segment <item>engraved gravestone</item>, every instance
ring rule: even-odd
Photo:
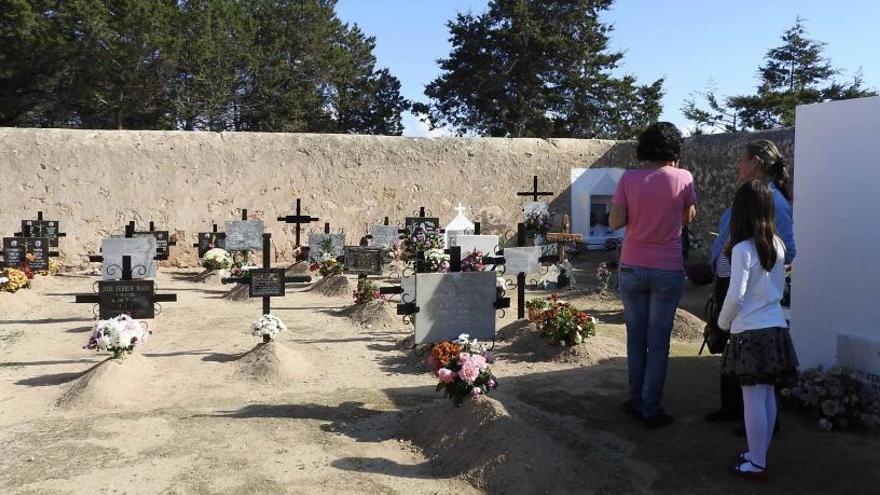
[[[472,272],[468,273],[423,274],[419,273],[414,276],[416,289],[416,304],[418,311],[415,317],[415,344],[433,343],[455,339],[464,332],[479,340],[492,340],[495,336],[496,275],[492,272]]]
[[[378,247],[386,249],[392,249],[400,240],[399,227],[394,225],[373,225],[371,235],[372,235],[371,246],[374,247]]]
[[[4,266],[9,267],[19,267],[25,260],[27,252],[27,245],[24,238],[18,237],[4,237],[2,246],[3,248],[4,262]]]
[[[251,278],[250,283],[250,297],[284,297],[286,288],[285,275],[286,270],[282,268],[264,268],[262,269],[255,269],[250,271]]]
[[[352,274],[373,275],[382,275],[383,259],[383,253],[381,248],[369,247],[347,246],[344,249],[344,263],[345,271]]]
[[[439,218],[431,217],[407,217],[405,220],[405,230],[411,232],[415,231],[419,227],[430,233],[439,233],[441,228],[439,224]]]
[[[101,251],[103,257],[102,280],[112,280],[121,278],[122,272],[122,256],[131,256],[132,279],[156,278],[156,238],[152,236],[127,238],[123,237],[113,237],[102,240]]]
[[[21,223],[22,236],[27,237],[32,237],[37,238],[44,237],[49,238],[49,247],[58,247],[59,243],[59,225],[58,221],[50,220],[22,220]]]
[[[262,220],[235,220],[235,221],[225,221],[225,230],[226,236],[225,243],[227,251],[242,251],[261,250],[263,246],[263,235],[264,225]]]
[[[321,233],[309,233],[309,257],[313,260],[317,260],[325,251],[325,248],[329,248],[326,252],[333,257],[344,256],[345,238],[345,234]]]
[[[155,288],[153,280],[106,280],[98,282],[99,309],[100,319],[109,319],[126,313],[135,319],[151,319],[155,317],[154,301],[155,297]]]

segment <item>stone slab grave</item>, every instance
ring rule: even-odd
[[[880,176],[880,96],[796,107],[794,167],[798,173],[794,185],[794,229],[797,253],[792,266],[791,333],[802,369],[822,365],[828,367],[837,364],[849,366],[862,376],[880,380],[880,310],[875,289],[880,276],[880,265],[876,261],[876,246],[880,244],[880,230],[873,227],[880,207],[880,196],[876,191]]]
[[[156,237],[151,236],[142,237],[112,237],[104,239],[101,244],[102,280],[116,280],[121,278],[123,257],[128,256],[131,261],[131,277],[136,280],[145,278],[152,279],[156,277],[157,269],[156,259],[157,247]]]
[[[225,222],[226,244],[227,251],[254,251],[261,250],[263,246],[263,237],[264,225],[262,220],[234,220]]]
[[[3,266],[8,267],[16,268],[22,265],[26,261],[26,257],[29,253],[33,256],[33,260],[29,263],[30,269],[38,271],[44,271],[49,269],[50,247],[50,239],[47,237],[4,237],[2,241]]]
[[[170,233],[166,230],[156,230],[154,221],[150,221],[148,231],[134,231],[133,236],[136,237],[155,237],[156,241],[156,260],[168,260],[170,256],[170,247],[177,244],[175,242],[170,240]],[[134,228],[134,222],[129,222],[133,230]]]
[[[471,272],[473,273],[417,274],[413,277],[416,289],[415,305],[418,309],[415,319],[415,344],[426,344],[456,339],[460,334],[464,333],[481,340],[493,340],[495,336],[496,275],[492,272]]]

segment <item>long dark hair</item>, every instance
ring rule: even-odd
[[[791,203],[793,199],[791,177],[787,169],[785,160],[778,148],[772,141],[760,139],[749,142],[746,147],[746,153],[748,158],[756,158],[760,164],[760,168],[765,175],[775,182],[776,186],[785,198]]]
[[[730,218],[730,240],[724,251],[729,259],[734,245],[753,238],[762,267],[768,272],[772,270],[776,263],[778,254],[775,242],[776,233],[775,220],[775,210],[773,196],[769,188],[763,181],[754,180],[742,185],[738,190],[735,197]]]

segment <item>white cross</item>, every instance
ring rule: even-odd
[[[462,206],[462,205],[459,201],[459,203],[458,207],[454,208],[454,212],[455,210],[458,214],[458,216],[463,216],[464,211],[468,209],[467,208]]]

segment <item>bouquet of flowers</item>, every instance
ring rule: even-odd
[[[92,350],[113,352],[113,359],[123,359],[126,354],[132,352],[135,346],[145,342],[148,333],[142,324],[127,315],[121,315],[114,318],[98,321],[85,348]]]
[[[25,272],[14,268],[6,268],[1,270],[0,271],[0,291],[4,291],[13,293],[18,291],[20,289],[29,287],[30,282]]]
[[[215,248],[206,252],[203,259],[202,264],[203,267],[209,270],[222,270],[229,269],[233,264],[233,259],[229,252],[223,249]]]
[[[539,323],[542,319],[543,312],[548,306],[548,300],[542,297],[536,297],[526,301],[525,305],[528,311],[528,320],[532,322]]]
[[[444,253],[443,249],[431,249],[426,251],[425,252],[425,269],[427,273],[448,273],[450,256]]]
[[[486,266],[483,253],[479,251],[475,251],[470,254],[461,260],[461,272],[480,272],[485,271]]]
[[[319,272],[322,277],[329,277],[343,274],[343,265],[334,257],[330,253],[324,252],[319,258],[319,259],[311,264],[310,270]]]
[[[257,266],[250,260],[249,252],[245,251],[237,251],[232,254],[232,260],[233,260],[230,271],[230,275],[234,277],[242,277],[246,278],[250,276],[250,272],[249,268]]]
[[[842,429],[860,425],[872,429],[880,429],[880,401],[874,400],[865,389],[864,385],[855,372],[844,367],[832,367],[826,371],[821,366],[803,371],[799,376],[794,386],[780,389],[780,394],[785,401],[818,418],[818,427],[823,430]]]
[[[414,259],[418,252],[427,252],[427,251],[441,248],[442,242],[439,236],[434,232],[427,232],[423,227],[416,227],[415,229],[406,233],[402,241],[403,255],[404,259]]]
[[[548,297],[548,308],[543,311],[541,319],[541,330],[542,336],[549,339],[553,345],[578,345],[591,336],[595,335],[596,319],[585,312],[574,307],[570,303],[559,301],[558,295],[554,294]]]
[[[383,301],[381,294],[377,285],[371,281],[367,280],[360,280],[356,288],[353,292],[354,301],[356,305],[365,304],[374,300],[378,300]]]
[[[596,275],[600,285],[599,286],[600,291],[605,292],[609,291],[611,280],[612,280],[613,272],[609,267],[607,262],[601,262],[598,267]]]
[[[260,319],[252,323],[252,335],[262,338],[264,342],[268,342],[274,340],[275,336],[281,332],[288,329],[281,319],[271,314],[267,314],[262,316]]]
[[[20,265],[18,268],[22,273],[24,273],[28,280],[33,279],[35,275],[31,267],[30,268],[30,264],[34,259],[33,254],[27,254],[24,261]]]
[[[483,394],[488,394],[499,385],[489,366],[495,361],[492,353],[484,350],[484,346],[475,339],[471,340],[467,334],[461,334],[458,339],[452,342],[443,342],[434,346],[429,360],[435,375],[439,381],[436,391],[443,390],[446,396],[452,399],[455,406],[460,406],[466,398],[473,397]]]
[[[526,213],[524,220],[524,225],[527,232],[543,235],[547,233],[552,224],[550,212],[539,210],[534,210]]]

